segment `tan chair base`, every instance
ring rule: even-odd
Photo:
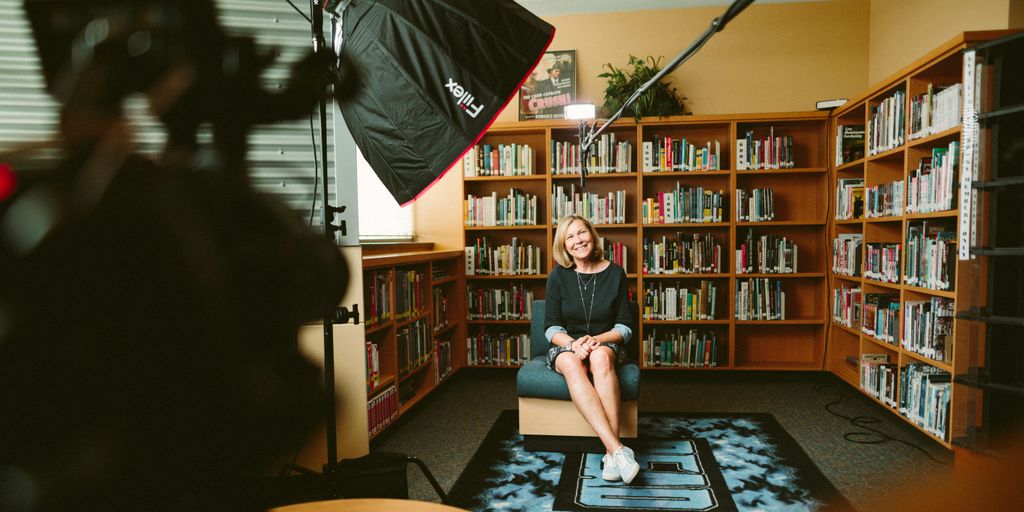
[[[536,398],[519,397],[519,431],[521,435],[564,436],[596,437],[596,433],[584,419],[571,401]],[[636,438],[638,413],[637,400],[621,402],[619,428],[621,438]]]

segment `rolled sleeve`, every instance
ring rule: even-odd
[[[622,343],[625,344],[629,342],[632,335],[632,331],[630,327],[624,324],[620,323],[616,323],[611,329],[617,332],[621,335],[623,340]]]
[[[568,333],[564,327],[558,325],[554,325],[547,328],[545,332],[545,336],[549,343],[552,343],[553,338],[556,334],[561,333]]]

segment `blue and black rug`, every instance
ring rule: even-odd
[[[634,450],[642,471],[631,484],[605,482],[600,476],[601,454],[545,452],[527,452],[517,431],[517,410],[504,410],[448,495],[455,505],[472,510],[649,511],[812,511],[853,510],[848,503],[770,413],[662,413],[640,414],[638,439],[625,441]]]

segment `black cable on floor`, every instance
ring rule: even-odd
[[[851,417],[835,411],[831,408],[844,400],[845,396],[839,388],[831,384],[816,384],[813,389],[817,392],[823,393],[828,389],[834,390],[839,397],[825,405],[825,410],[833,415],[847,420],[856,427],[869,431],[870,432],[847,432],[842,436],[849,442],[860,444],[881,444],[891,441],[895,441],[913,448],[921,452],[935,463],[952,468],[952,464],[943,461],[935,457],[924,448],[911,442],[894,437],[882,431],[873,428],[869,425],[878,424],[883,421],[879,418],[864,415]]]

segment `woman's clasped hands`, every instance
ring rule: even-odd
[[[585,335],[571,342],[571,347],[574,353],[582,360],[586,360],[589,356],[592,350],[593,350],[600,346],[600,342],[594,337],[589,335]]]

